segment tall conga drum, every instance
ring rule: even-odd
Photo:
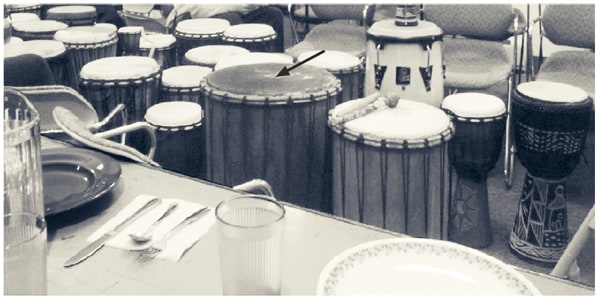
[[[161,95],[160,100],[164,102],[173,101],[185,101],[197,103],[204,107],[202,95],[200,89],[201,85],[200,84],[204,79],[208,73],[212,72],[211,68],[192,65],[181,65],[163,70],[161,80],[161,87],[160,85]]]
[[[415,26],[398,26],[393,18],[374,23],[367,31],[367,42],[364,93],[368,95],[375,92],[387,93],[391,92],[399,94],[403,98],[427,103],[439,108],[444,98],[443,79],[442,42],[443,33],[441,29],[431,22],[421,21]]]
[[[250,52],[250,51],[244,48],[238,46],[230,45],[208,45],[204,46],[193,48],[186,52],[184,57],[183,64],[196,65],[213,69],[219,60],[233,55],[240,54],[246,54]]]
[[[150,107],[145,114],[145,121],[155,127],[156,139],[156,149],[153,159],[164,168],[173,171],[194,177],[201,178],[205,177],[205,149],[203,132],[200,130],[202,125],[203,113],[201,106],[199,104],[185,101],[171,101],[157,104]]]
[[[239,24],[228,27],[224,30],[222,38],[225,44],[239,46],[247,49],[253,52],[276,52],[275,46],[275,42],[277,35],[272,26],[266,24],[254,23],[247,23],[243,24]]]
[[[125,104],[125,120],[118,118],[113,118],[109,126],[111,128],[144,120],[144,116],[148,108],[158,102],[161,69],[157,62],[152,58],[137,56],[122,56],[118,57],[107,57],[94,60],[84,65],[80,73],[79,93],[90,102],[97,112],[100,119],[104,118],[110,112],[119,104]],[[128,144],[145,153],[149,146],[144,136],[137,133],[129,133]]]
[[[135,54],[135,55],[148,56],[153,48],[154,50],[153,57],[163,69],[166,69],[177,65],[176,54],[176,38],[170,34],[148,34],[140,36],[139,47]]]
[[[583,89],[571,85],[546,81],[535,81],[521,84],[515,89],[512,105],[514,142],[517,150],[516,154],[518,159],[527,170],[518,206],[518,210],[510,236],[510,248],[518,254],[540,262],[557,262],[563,253],[569,239],[567,224],[566,195],[565,179],[574,170],[580,159],[585,143],[591,116],[593,112],[593,101]]]
[[[52,7],[47,10],[45,19],[50,20],[54,20],[62,22],[70,26],[79,26],[94,25],[96,21],[97,17],[96,7],[88,5],[61,5],[59,6]]]
[[[48,63],[53,75],[56,84],[63,85],[68,85],[69,81],[68,79],[66,49],[63,43],[55,40],[30,40],[28,41],[23,41],[20,43],[13,43],[5,44],[4,49],[4,57],[11,57],[28,53],[36,54],[44,58]]]
[[[173,34],[176,38],[177,56],[177,60],[181,63],[186,52],[193,48],[206,45],[222,44],[222,34],[226,28],[230,27],[230,24],[228,20],[219,18],[196,18],[181,21],[177,24]]]
[[[207,152],[207,180],[229,186],[259,178],[271,184],[275,195],[282,200],[317,210],[321,209],[329,190],[324,179],[327,163],[326,149],[330,142],[327,136],[327,111],[335,106],[340,90],[340,83],[333,75],[322,69],[310,66],[294,69],[290,76],[275,77],[285,64],[252,64],[234,66],[217,70],[207,75],[202,85],[202,92],[206,99],[205,117]]]
[[[379,92],[360,99],[344,102],[331,111],[329,118],[329,124],[333,132],[332,166],[333,178],[333,214],[368,224],[416,237],[423,237],[437,239],[447,239],[449,218],[450,180],[448,152],[448,143],[453,134],[453,125],[447,115],[441,109],[416,101],[401,99],[394,106],[386,96],[379,97]]]
[[[447,96],[442,103],[442,107],[450,117],[455,127],[455,131],[453,139],[449,141],[449,159],[457,174],[457,180],[453,189],[450,202],[449,240],[476,248],[483,248],[489,246],[493,240],[489,213],[487,179],[488,172],[494,168],[502,149],[505,130],[506,112],[506,106],[500,98],[492,95],[480,93],[460,93]]]
[[[79,72],[84,65],[97,59],[116,56],[117,46],[117,29],[115,25],[98,23],[92,26],[80,26],[70,27],[56,32],[53,39],[63,42],[67,49],[68,67],[70,79],[69,80],[71,87],[78,89]]]
[[[37,40],[41,39],[50,40],[54,39],[54,36],[57,31],[63,30],[68,28],[67,24],[58,21],[50,20],[32,20],[30,21],[17,22],[12,24],[12,31],[13,36],[19,37],[25,41],[28,40]]]
[[[357,99],[364,96],[364,67],[359,58],[346,52],[330,50],[326,50],[324,53],[306,62],[308,64],[317,67],[323,68],[333,74],[341,81],[342,91],[341,101],[343,102],[349,100]],[[298,56],[297,61],[300,62],[305,60],[319,52],[318,50],[303,53]]]
[[[252,64],[267,63],[271,63],[284,64],[290,66],[293,62],[293,58],[289,55],[283,53],[261,52],[250,52],[248,53],[237,54],[222,58],[218,60],[214,67],[214,70],[218,70],[233,66],[246,65]]]

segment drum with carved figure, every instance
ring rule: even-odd
[[[401,99],[394,103],[391,97],[375,93],[362,98],[342,103],[330,112],[329,125],[333,132],[333,214],[368,224],[416,237],[423,237],[437,239],[448,239],[450,186],[450,172],[448,154],[448,144],[453,134],[453,125],[445,112],[438,108],[416,101]]]
[[[336,105],[340,91],[340,84],[337,78],[325,70],[311,66],[294,69],[289,76],[275,76],[286,65],[282,64],[263,63],[259,64],[239,65],[221,69],[208,74],[202,85],[202,92],[206,99],[205,116],[207,152],[207,180],[230,186],[257,178],[267,181],[272,187],[277,198],[301,206],[319,210],[326,206],[330,188],[325,176],[329,159],[326,151],[330,142],[327,133],[327,112]]]
[[[424,102],[439,108],[444,98],[443,78],[442,43],[443,31],[431,22],[421,21],[415,26],[397,26],[394,19],[386,19],[375,23],[367,30],[367,45],[365,75],[365,95],[376,92],[387,93],[391,92],[399,94],[403,98]]]
[[[545,81],[536,81],[519,84],[515,90],[512,105],[514,142],[517,150],[516,154],[518,159],[527,170],[518,207],[518,211],[510,237],[510,246],[517,254],[541,262],[557,262],[568,243],[569,235],[567,225],[566,194],[565,181],[577,165],[584,148],[591,116],[593,112],[593,100],[580,88],[567,84]]]
[[[233,55],[240,54],[246,54],[250,52],[250,51],[244,48],[238,46],[230,45],[205,45],[207,46],[202,46],[191,49],[185,53],[183,64],[200,65],[198,66],[207,67],[213,69],[219,60]]]
[[[55,40],[30,40],[28,41],[23,41],[20,43],[13,43],[5,44],[4,49],[4,57],[11,57],[28,53],[36,54],[46,59],[51,70],[56,84],[68,86],[69,80],[67,67],[68,63],[66,53],[66,49],[63,43]]]
[[[231,26],[224,31],[222,38],[225,44],[239,46],[254,52],[275,52],[275,42],[277,35],[272,26],[266,24],[254,23],[245,23]]]
[[[45,19],[50,20],[54,20],[62,22],[70,26],[81,26],[94,25],[96,21],[97,17],[96,9],[94,6],[82,5],[62,5],[58,6],[52,7],[47,10]]]
[[[506,106],[500,98],[492,95],[480,93],[459,93],[445,97],[442,104],[442,108],[449,116],[455,127],[454,137],[449,143],[449,159],[457,174],[457,179],[452,191],[450,207],[449,240],[457,242],[470,247],[481,248],[489,246],[493,241],[488,200],[487,175],[495,166],[502,149],[506,118]]]
[[[180,64],[182,63],[185,53],[191,49],[197,47],[207,45],[222,44],[222,36],[225,29],[231,26],[228,20],[219,18],[197,18],[180,21],[182,22],[177,23],[174,33],[173,33],[176,38],[177,52],[177,58]]]

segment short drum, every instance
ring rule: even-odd
[[[68,28],[68,25],[64,23],[52,20],[32,20],[30,21],[26,21],[14,23],[12,25],[13,30],[12,35],[20,38],[24,40],[36,40],[41,39],[50,40],[54,39],[55,32]]]
[[[181,21],[177,24],[173,34],[176,38],[177,52],[177,58],[180,64],[183,60],[184,56],[187,51],[193,48],[206,45],[222,44],[222,35],[226,28],[231,26],[228,20],[219,18],[195,18]]]
[[[223,58],[226,58],[233,55],[242,54],[246,54],[250,52],[250,51],[244,48],[238,46],[230,45],[205,45],[207,46],[202,46],[191,49],[185,53],[183,64],[200,65],[198,66],[207,67],[213,69],[218,61]]]
[[[325,177],[329,160],[326,151],[330,142],[326,124],[327,112],[336,105],[340,87],[339,81],[327,71],[310,66],[304,66],[293,71],[290,76],[279,77],[275,76],[285,64],[251,64],[234,66],[214,71],[208,75],[202,85],[202,92],[206,99],[205,117],[207,152],[207,179],[227,186],[236,185],[257,178],[267,181],[272,187],[276,198],[302,206],[318,210],[327,206],[330,188]]]
[[[145,56],[149,56],[150,52],[154,49],[153,58],[157,61],[162,68],[166,69],[177,65],[176,54],[176,38],[170,34],[148,34],[140,36],[138,51],[135,51],[135,55]]]
[[[163,70],[161,81],[161,101],[165,102],[172,101],[185,101],[197,103],[204,107],[203,99],[200,90],[200,83],[212,70],[211,68],[192,65],[181,65]]]
[[[247,49],[253,52],[275,52],[275,42],[277,35],[272,26],[266,24],[254,23],[246,23],[231,26],[224,31],[222,38],[225,44],[239,46]]]
[[[448,142],[453,136],[453,126],[446,114],[438,108],[416,101],[400,99],[396,106],[388,105],[384,96],[363,110],[359,107],[352,108],[363,99],[344,102],[330,112],[329,124],[333,132],[333,214],[368,224],[416,237],[423,237],[437,239],[448,239],[450,186],[450,174],[448,155]]]
[[[96,21],[97,17],[96,9],[94,6],[82,5],[62,5],[49,8],[46,13],[46,20],[54,20],[62,22],[70,26],[79,26],[94,25]]]
[[[28,53],[36,54],[46,59],[51,70],[56,84],[68,86],[69,80],[67,69],[67,62],[66,49],[63,43],[55,40],[30,40],[28,41],[23,41],[20,43],[13,43],[5,44],[4,49],[4,57],[11,57]]]

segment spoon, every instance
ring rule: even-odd
[[[152,233],[155,227],[165,218],[177,207],[177,203],[173,202],[169,206],[165,212],[155,221],[143,232],[139,233],[133,233],[129,234],[130,237],[134,242],[139,243],[144,243],[152,239]]]

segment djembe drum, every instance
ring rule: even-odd
[[[147,34],[140,36],[139,47],[134,53],[134,55],[147,56],[149,55],[151,50],[154,49],[153,57],[163,69],[166,69],[177,65],[176,54],[176,38],[170,34]]]
[[[147,109],[158,101],[161,69],[157,62],[152,58],[137,56],[123,56],[119,57],[108,57],[94,60],[84,65],[80,73],[79,93],[90,102],[97,112],[101,120],[119,104],[124,104],[125,119],[114,117],[109,124],[109,128],[114,128],[123,124],[128,124],[143,120]],[[130,133],[127,140],[128,144],[145,153],[149,146],[143,133]]]
[[[322,54],[306,62],[306,64],[325,69],[334,75],[341,81],[342,91],[341,102],[360,98],[364,96],[363,88],[364,84],[364,66],[358,57],[345,52],[331,50],[327,50]],[[300,62],[316,54],[319,51],[309,51],[299,55],[297,61]]]
[[[323,177],[327,170],[327,157],[325,153],[329,142],[326,123],[328,110],[335,106],[340,90],[340,83],[333,75],[324,70],[310,66],[304,66],[295,70],[288,76],[275,77],[285,64],[252,64],[234,66],[218,70],[208,74],[202,85],[202,92],[206,99],[205,116],[207,152],[207,180],[230,186],[257,178],[265,180],[270,184],[278,198],[298,205],[318,210],[322,208],[330,189]]]
[[[226,28],[230,27],[230,24],[228,20],[219,18],[197,18],[193,19],[184,20],[178,23],[173,34],[176,37],[177,57],[178,62],[181,63],[186,52],[193,48],[206,45],[222,44],[222,34]]]
[[[94,6],[82,5],[62,5],[58,6],[52,7],[47,10],[45,19],[50,20],[54,20],[62,22],[70,26],[79,26],[94,25],[96,21],[97,15],[96,9]]]
[[[449,216],[450,180],[448,153],[448,142],[453,134],[453,126],[449,118],[441,109],[419,102],[401,99],[394,105],[390,98],[374,93],[364,98],[342,103],[329,113],[329,125],[333,132],[332,166],[333,178],[333,214],[368,224],[413,236],[440,239],[447,239]]]
[[[270,63],[284,64],[288,66],[293,64],[293,58],[289,55],[282,53],[260,52],[248,52],[250,53],[237,54],[222,58],[215,64],[214,69],[215,71],[218,70],[233,66],[247,65],[251,64]]]
[[[454,138],[449,143],[449,157],[451,165],[456,169],[457,177],[455,188],[451,195],[450,206],[449,240],[476,248],[488,247],[492,242],[492,231],[490,221],[488,201],[487,175],[494,167],[502,150],[506,116],[506,107],[503,101],[496,96],[479,93],[460,93],[447,96],[442,103],[442,107],[450,117],[455,126]]]
[[[205,45],[207,46],[202,46],[191,49],[185,53],[183,64],[200,65],[198,66],[207,67],[213,69],[219,60],[233,55],[242,54],[246,54],[250,52],[250,51],[244,48],[238,46],[228,45]]]
[[[367,31],[367,44],[364,91],[365,96],[378,91],[382,93],[398,93],[403,98],[424,102],[439,108],[444,98],[443,79],[442,42],[443,33],[441,29],[431,22],[421,21],[415,26],[397,26],[394,19],[388,19],[375,22]]]
[[[211,68],[192,65],[181,65],[163,70],[161,81],[161,95],[160,100],[165,102],[172,101],[185,101],[199,103],[203,108],[204,104],[202,96],[201,98],[200,85],[201,81],[205,78],[208,73],[212,72]]]
[[[141,26],[125,26],[118,28],[117,33],[118,40],[117,45],[117,53],[120,53],[122,55],[136,55],[137,51],[139,50],[141,37],[144,33],[144,28]]]
[[[54,39],[54,36],[57,31],[63,30],[68,28],[68,25],[64,23],[52,20],[33,20],[29,21],[17,22],[12,24],[13,31],[11,35],[19,37],[25,41],[28,40],[37,40],[41,39],[50,40]]]
[[[69,85],[74,88],[78,89],[79,74],[82,67],[89,62],[102,58],[116,56],[117,48],[117,27],[111,24],[99,23],[92,26],[80,26],[70,27],[66,29],[57,31],[53,39],[63,42],[67,50],[68,67],[69,77]]]
[[[567,84],[545,81],[535,81],[521,84],[515,90],[512,105],[514,141],[517,150],[516,155],[527,171],[515,221],[510,237],[510,246],[517,254],[541,262],[557,262],[567,245],[569,237],[567,222],[565,179],[574,169],[578,163],[584,147],[593,107],[593,101],[584,90]]]
[[[28,41],[23,41],[20,43],[13,43],[5,44],[4,49],[4,57],[11,57],[28,53],[36,54],[44,58],[48,63],[53,75],[56,84],[63,85],[68,85],[67,59],[66,54],[66,48],[62,42],[51,40],[30,40]]]
[[[155,127],[156,141],[156,150],[153,159],[164,168],[170,170],[194,177],[201,178],[205,178],[205,151],[203,131],[200,130],[202,124],[203,112],[200,104],[184,101],[171,101],[153,105],[147,111],[144,118],[146,122]]]
[[[266,24],[254,23],[246,23],[231,26],[224,30],[222,38],[225,44],[239,46],[247,49],[253,52],[275,52],[275,42],[277,35],[272,26]]]

